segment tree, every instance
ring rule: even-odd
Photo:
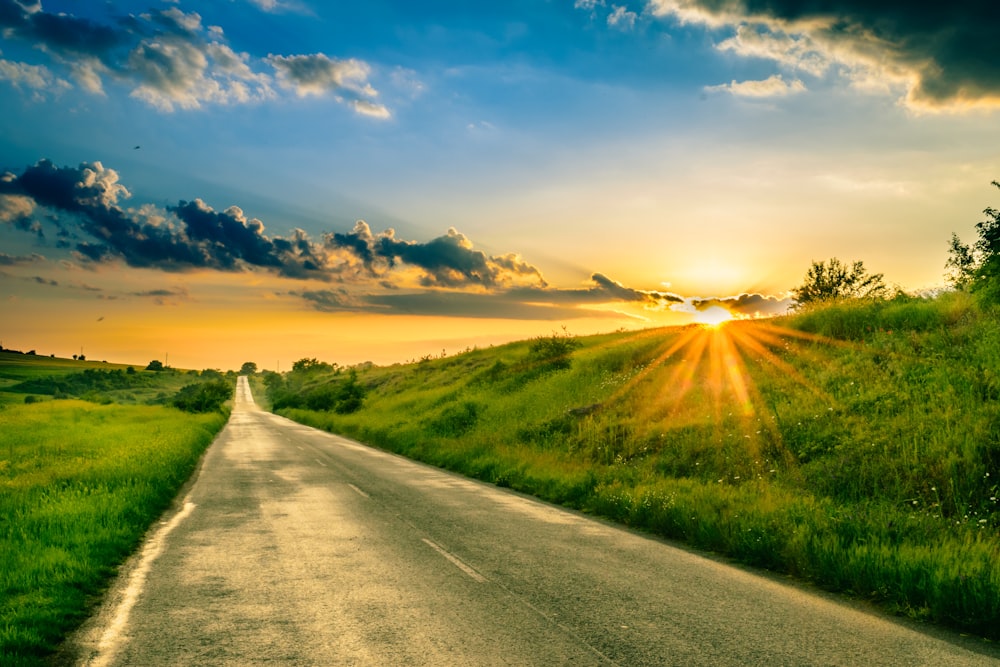
[[[147,366],[145,370],[154,371],[163,371],[164,367],[163,363],[157,360],[152,360]]]
[[[255,362],[251,362],[247,361],[249,362],[244,362],[239,373],[241,375],[253,375],[257,373],[257,365]]]
[[[842,299],[883,298],[889,293],[883,279],[883,274],[869,274],[860,260],[848,265],[836,258],[832,258],[826,262],[814,260],[805,277],[805,282],[791,291],[798,307],[808,304]]]
[[[953,233],[949,245],[949,256],[945,266],[948,270],[946,280],[957,289],[964,290],[970,288],[975,278],[975,274],[980,264],[978,255],[973,248],[961,241],[957,234]]]
[[[983,212],[986,216],[986,220],[977,223],[976,228],[979,238],[973,246],[962,243],[958,236],[953,233],[949,245],[949,256],[945,265],[949,272],[947,276],[950,283],[957,288],[977,292],[986,299],[996,301],[1000,300],[1000,210],[988,206]],[[1000,188],[1000,182],[992,181],[993,186]]]
[[[202,382],[186,385],[179,390],[172,400],[174,406],[184,411],[201,413],[215,411],[221,409],[225,402],[232,397],[233,389],[229,383],[223,380],[212,380],[207,382]]]
[[[314,358],[303,358],[293,363],[292,368],[292,372],[330,371],[335,369],[335,365],[327,364],[329,363],[319,361]]]

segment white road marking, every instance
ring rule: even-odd
[[[349,487],[364,498],[370,498],[369,494],[368,494],[356,486],[352,484],[348,484]]]
[[[127,625],[131,611],[142,593],[146,579],[153,563],[163,550],[167,537],[197,506],[191,502],[186,502],[182,510],[154,534],[142,549],[139,563],[130,574],[127,586],[110,623],[103,634],[97,648],[97,654],[85,664],[89,667],[103,667],[112,663],[124,640],[124,631]]]
[[[422,537],[422,541],[435,550],[474,580],[481,583],[484,583],[488,580],[475,570],[447,551],[430,540]]]

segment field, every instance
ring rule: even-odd
[[[118,565],[135,549],[148,527],[162,514],[195,467],[202,453],[226,421],[225,411],[192,414],[161,405],[118,404],[112,399],[118,394],[131,403],[143,394],[160,403],[159,394],[174,395],[176,386],[192,382],[191,373],[140,374],[142,385],[124,389],[97,390],[94,386],[126,374],[128,367],[0,353],[0,375],[4,382],[0,412],[0,664],[39,665],[65,635],[80,623],[114,574]],[[38,386],[85,387],[95,400],[56,399],[49,395],[22,392],[23,383],[41,381]]]
[[[166,403],[183,385],[200,380],[204,372],[168,369],[162,372],[147,371],[141,366],[90,361],[81,361],[0,351],[0,406],[31,401],[40,401],[52,398],[83,398],[91,402],[103,403],[136,404]]]
[[[715,329],[696,326],[577,338],[556,332],[550,337],[385,368],[366,368],[353,375],[324,364],[306,364],[285,377],[266,377],[275,411],[292,418],[422,460],[727,555],[743,562],[796,576],[828,589],[873,601],[893,612],[1000,640],[1000,326],[996,313],[983,311],[962,292],[936,298],[841,303],[770,321],[732,322]],[[365,390],[360,409],[344,399],[352,382]]]

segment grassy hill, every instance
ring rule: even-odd
[[[91,361],[83,361],[5,351],[0,351],[0,406],[58,398],[79,398],[97,403],[138,404],[165,404],[185,385],[202,380],[223,378],[222,374],[211,371],[200,372],[170,368],[156,372],[125,364]],[[236,377],[231,374],[230,381]]]
[[[957,292],[933,300],[902,297],[890,301],[841,303],[770,321],[733,322],[716,329],[694,326],[576,338],[560,335],[354,373],[319,363],[267,379],[273,409],[286,416],[444,467],[731,556],[740,561],[801,577],[828,589],[864,597],[897,612],[1000,640],[1000,320]],[[361,387],[361,405],[347,399]]]

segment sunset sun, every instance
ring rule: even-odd
[[[716,305],[696,312],[694,316],[694,321],[701,324],[706,327],[716,328],[729,321],[734,319],[733,314],[727,309],[721,306]]]

